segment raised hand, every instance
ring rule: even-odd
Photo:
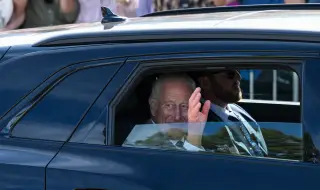
[[[188,118],[188,122],[191,123],[202,123],[207,121],[208,115],[210,108],[211,103],[210,102],[208,99],[204,104],[202,108],[202,111],[200,111],[201,105],[200,98],[201,100],[201,92],[200,94],[201,89],[199,87],[197,88],[196,88],[189,99]]]
[[[201,105],[200,98],[201,100],[201,94],[200,92],[201,90],[198,86],[192,94],[189,99],[188,118],[188,132],[187,141],[195,146],[200,147],[201,145],[202,137],[206,122],[207,122],[208,114],[210,109],[211,103],[211,102],[207,100],[202,107],[202,111],[200,111]]]

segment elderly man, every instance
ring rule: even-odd
[[[166,74],[159,77],[159,79],[155,81],[152,88],[152,92],[149,98],[149,101],[151,117],[144,125],[136,125],[126,140],[123,146],[146,147],[150,148],[154,147],[164,149],[177,149],[188,150],[188,143],[183,143],[186,135],[188,115],[188,102],[190,97],[196,86],[193,80],[186,75],[180,74]]]
[[[188,110],[188,101],[191,95],[195,88],[195,84],[193,80],[185,75],[163,75],[154,83],[151,94],[149,100],[150,110],[152,117],[150,121],[157,123],[176,123],[187,122]]]
[[[241,77],[239,71],[226,69],[213,72],[208,72],[202,73],[198,79],[201,89],[202,87],[202,95],[200,92],[200,88],[196,89],[191,96],[189,101],[189,105],[188,122],[189,120],[188,137],[185,141],[193,145],[193,151],[205,151],[207,146],[202,144],[202,140],[204,129],[211,126],[203,123],[215,121],[225,123],[225,128],[231,139],[233,145],[232,149],[237,151],[232,153],[242,154],[260,157],[267,156],[268,152],[267,147],[259,126],[253,118],[244,110],[239,106],[235,104],[242,98],[242,94],[240,84]],[[201,100],[201,95],[208,101]]]

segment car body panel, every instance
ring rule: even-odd
[[[272,56],[310,56],[314,57],[318,56],[316,49],[320,45],[316,44],[312,44],[292,42],[281,42],[281,47],[279,42],[246,42],[246,49],[244,50],[242,41],[234,42],[230,41],[200,42],[171,42],[155,43],[112,45],[104,45],[86,46],[62,48],[58,48],[50,50],[41,50],[30,53],[30,52],[25,53],[18,48],[12,48],[5,56],[0,64],[0,80],[3,81],[0,85],[0,98],[7,100],[2,105],[0,109],[0,115],[5,114],[10,108],[14,104],[21,98],[39,85],[51,75],[56,72],[61,68],[71,64],[75,64],[92,60],[113,58],[125,55],[129,57],[141,55],[168,54],[178,54],[184,52],[208,52],[216,51],[217,55],[226,57],[235,56],[263,56],[268,54],[268,50],[272,47],[272,51],[279,50],[279,52],[274,52]],[[18,83],[17,81],[25,79],[28,78],[24,83]],[[261,46],[259,52],[255,52],[257,46]],[[230,54],[230,51],[235,51],[239,53]],[[185,49],[177,48],[183,46]],[[266,50],[265,54],[262,50]]]
[[[108,84],[95,103],[91,108],[82,121],[73,136],[74,137],[71,141],[75,142],[75,144],[79,143],[80,146],[85,145],[82,141],[87,142],[96,143],[99,139],[104,144],[103,135],[103,127],[105,127],[105,123],[107,120],[106,108],[107,103],[111,101],[121,88],[121,83],[124,83],[137,65],[136,61],[135,63],[129,63],[123,66],[118,72],[111,82]],[[95,159],[91,161],[82,158],[82,156],[78,157],[76,161],[73,158],[73,154],[71,150],[71,152],[67,151],[66,154],[59,152],[57,155],[48,166],[46,170],[47,176],[46,174],[47,190],[52,189],[66,189],[73,188],[71,189],[84,188],[92,188],[96,187],[96,181],[92,179],[87,178],[87,174],[78,172],[72,167],[78,164],[82,165],[82,168],[87,171],[91,171],[91,167],[99,169],[95,167],[98,166],[101,171],[106,171],[104,167],[96,165],[99,161]],[[98,135],[88,136],[91,134],[85,133],[92,128],[92,124],[98,125],[97,129],[92,130]],[[121,185],[126,189],[130,188],[134,188],[131,183],[122,183]],[[67,175],[69,179],[77,179],[76,181],[70,180],[65,184],[64,179]],[[123,166],[120,166],[114,163],[113,168],[115,169]],[[69,167],[71,167],[69,171],[72,172],[67,174],[65,170]],[[105,148],[105,145],[99,148]],[[126,180],[126,182],[130,182],[130,180]],[[111,182],[106,181],[107,184]],[[91,138],[91,140],[85,138]],[[80,183],[79,179],[82,179]],[[59,181],[59,183],[55,182]]]
[[[45,189],[46,184],[45,179],[45,168],[59,151],[64,143],[64,141],[59,142],[42,139],[44,140],[39,140],[24,138],[16,138],[8,134],[9,133],[2,133],[0,137],[1,141],[0,150],[1,155],[0,158],[0,167],[2,170],[7,172],[1,174],[0,187],[17,190],[29,190],[36,190]],[[111,60],[110,59],[93,62],[78,64],[72,69],[82,69],[89,65],[92,67],[98,64],[107,66],[110,71],[109,76],[104,78],[104,80],[110,80],[125,60],[120,58]],[[31,121],[30,128],[28,125],[22,126],[22,130],[25,135],[36,133],[32,130],[36,130],[38,134],[60,135],[51,131],[52,128],[60,126],[57,126],[65,123],[54,121],[45,125],[37,125],[37,122]],[[94,102],[94,100],[86,98],[93,97],[86,94],[80,98],[70,102],[74,104],[69,103],[71,107],[77,108],[75,101],[79,105],[85,102],[90,104]],[[66,91],[58,95],[62,101],[67,101],[71,99],[70,92]],[[50,114],[55,111],[54,106],[48,106],[43,109],[43,112]],[[2,119],[0,124],[6,125],[8,120]],[[63,73],[69,73],[70,69],[64,69]],[[63,112],[56,113],[54,114],[59,115],[65,114]],[[57,80],[58,76],[54,76],[52,80]],[[95,85],[88,84],[91,88]],[[62,128],[61,132],[65,132],[63,128]],[[98,92],[95,96],[99,96]],[[94,90],[92,89],[89,93]]]
[[[87,23],[45,27],[33,29],[27,29],[5,32],[0,32],[0,46],[27,45],[27,44],[31,45],[51,38],[69,36],[69,38],[89,36],[95,35],[96,36],[107,34],[115,36],[121,36],[125,34],[136,33],[141,33],[140,37],[151,32],[155,32],[159,33],[163,31],[167,34],[176,30],[188,30],[192,29],[197,31],[202,30],[209,30],[214,31],[220,29],[229,29],[234,32],[241,30],[256,29],[262,29],[265,31],[287,31],[289,34],[293,29],[295,32],[302,31],[311,33],[315,32],[318,33],[320,29],[320,25],[315,24],[320,17],[320,12],[317,10],[269,10],[267,11],[249,11],[227,12],[184,15],[176,16],[154,17],[128,18],[125,22],[112,24],[110,23],[111,26],[107,26],[100,23]],[[295,24],[299,21],[299,25]]]
[[[43,190],[45,187],[45,168],[47,165],[56,154],[59,150],[62,147],[63,143],[41,141],[25,139],[9,139],[2,136],[0,137],[1,141],[0,150],[1,154],[0,159],[0,167],[1,171],[0,178],[0,185],[1,189],[24,190]]]
[[[52,190],[56,189],[65,190],[73,188],[91,188],[117,190],[125,190],[129,188],[137,190],[148,190],[165,189],[169,190],[184,189],[214,188],[220,190],[244,189],[249,185],[253,188],[258,188],[262,190],[277,189],[286,189],[288,188],[296,190],[303,188],[310,188],[314,187],[320,168],[310,164],[276,160],[260,159],[255,159],[214,155],[202,155],[190,153],[142,149],[133,149],[121,147],[88,146],[79,144],[74,146],[70,144],[63,147],[59,154],[49,167],[54,168],[48,170],[47,175],[48,179],[47,190]]]
[[[127,189],[129,185],[139,189],[154,189],[156,184],[160,185],[160,176],[164,175],[163,171],[170,170],[172,165],[178,168],[182,168],[191,161],[197,159],[208,162],[207,164],[195,165],[190,166],[188,182],[184,187],[194,188],[200,184],[192,181],[191,177],[199,177],[199,174],[195,175],[190,174],[193,170],[198,171],[207,167],[215,168],[225,162],[223,159],[218,160],[215,156],[209,157],[204,157],[197,155],[189,155],[177,153],[150,152],[151,155],[145,154],[144,150],[134,150],[101,146],[87,146],[83,144],[67,144],[59,153],[48,166],[46,175],[47,189],[54,189],[85,188],[92,188]],[[253,42],[248,44],[245,50],[239,41],[230,47],[231,42],[210,42],[186,43],[179,42],[175,43],[169,43],[141,44],[136,44],[128,45],[84,47],[73,49],[61,49],[44,52],[41,51],[29,54],[16,58],[9,59],[2,63],[5,65],[18,60],[34,59],[38,61],[42,59],[45,66],[52,66],[56,69],[65,65],[69,62],[83,58],[75,55],[82,51],[90,54],[85,55],[88,60],[111,56],[119,56],[123,54],[130,56],[146,53],[146,48],[148,54],[144,56],[132,57],[130,60],[137,63],[142,60],[157,59],[161,60],[166,59],[171,60],[174,56],[178,59],[183,58],[201,57],[205,58],[212,57],[221,58],[236,57],[257,57],[262,56],[266,58],[275,57],[283,58],[287,57],[304,60],[303,57],[317,57],[316,49],[319,45],[313,44],[306,45],[304,46],[298,43],[283,43],[282,51],[272,52],[267,51],[276,49],[275,43],[261,43]],[[282,161],[280,165],[271,161],[272,168],[267,164],[254,164],[248,161],[244,157],[243,161],[248,162],[250,168],[243,175],[250,175],[258,168],[262,169],[269,168],[269,175],[273,172],[283,175],[286,170],[297,163]],[[131,72],[136,68],[134,64],[128,67],[129,62],[120,70],[126,71],[122,74],[116,75],[107,92],[109,98],[104,101],[112,100]],[[52,56],[57,55],[61,55],[65,51],[65,55],[74,55],[67,60],[63,57],[55,56],[59,61],[57,66],[50,62],[47,63],[43,60],[48,60],[47,54]],[[296,167],[291,171],[305,173],[310,165],[301,163],[303,164]],[[171,187],[162,184],[163,188],[173,189],[177,187],[175,182],[183,179],[176,176],[175,180],[170,182]],[[236,163],[232,166],[240,169],[245,168],[245,165]],[[163,165],[162,159],[166,160],[171,159],[175,161],[169,161],[169,165]],[[166,170],[160,170],[151,175],[149,173],[159,167]],[[313,180],[314,173],[310,172],[305,176]],[[194,55],[198,52],[210,51],[214,53]],[[297,179],[294,187],[301,187],[302,183]],[[203,187],[211,187],[211,182],[205,181]],[[122,159],[129,158],[132,160],[138,159],[133,166],[131,161]],[[254,179],[269,187],[266,183],[262,182],[258,176]],[[201,174],[203,180],[209,180],[207,175]],[[257,46],[265,51],[254,52]],[[150,164],[143,165],[147,162],[144,159],[147,156]],[[239,185],[232,186],[230,183],[229,188],[239,187]],[[118,176],[114,176],[113,173],[119,171]],[[290,179],[282,177],[281,179],[285,181]],[[183,45],[184,49],[176,49]],[[169,176],[173,176],[174,172],[170,172]],[[221,187],[225,185],[220,184],[216,187]],[[175,175],[181,174],[178,170]],[[21,62],[21,65],[29,65]],[[230,50],[235,52],[230,54]],[[52,151],[52,156],[54,156],[54,151]],[[239,158],[229,158],[232,160]],[[184,180],[186,175],[182,175]],[[183,52],[189,52],[184,55]],[[156,56],[152,54],[161,54]],[[55,150],[58,151],[58,145]],[[177,162],[182,164],[175,164]]]
[[[0,47],[0,60],[1,60],[9,49],[11,47]]]
[[[302,97],[302,118],[304,137],[304,149],[305,147],[307,161],[312,162],[319,165],[320,158],[319,160],[320,146],[320,134],[318,110],[319,109],[320,101],[319,99],[320,87],[317,83],[319,75],[319,71],[320,67],[319,63],[320,59],[313,59],[309,61],[309,64],[306,64],[304,68],[303,67],[304,76],[302,80],[302,89],[304,94]]]
[[[191,153],[160,150],[105,146],[95,142],[90,145],[86,144],[80,140],[85,134],[79,131],[75,133],[75,140],[67,143],[49,165],[47,169],[47,190],[61,189],[61,190],[74,188],[79,189],[83,188],[119,190],[133,189],[138,190],[173,189],[208,189],[212,188],[225,190],[232,189],[245,189],[249,184],[251,188],[258,188],[264,190],[271,189],[291,189],[312,188],[316,179],[317,174],[320,170],[320,167],[313,167],[313,164],[287,160],[273,159],[262,159],[243,157]],[[129,58],[114,79],[105,90],[108,94],[102,95],[97,102],[100,106],[96,105],[95,107],[100,107],[100,111],[93,111],[89,116],[91,119],[84,118],[84,123],[79,126],[78,130],[83,130],[86,124],[92,122],[98,123],[105,122],[107,116],[114,117],[110,113],[110,102],[117,93],[119,94],[124,93],[118,89],[128,81],[132,82],[132,78],[128,79],[128,72],[137,70],[137,64],[141,61],[168,60],[183,59],[219,58],[223,57],[224,53],[218,54],[213,53],[201,54],[192,53],[178,55],[173,54],[133,57]],[[303,57],[298,54],[295,58],[303,63],[308,61],[308,56]],[[274,53],[282,54],[279,52],[260,52],[266,57],[271,58]],[[107,132],[108,139],[114,132],[109,129]],[[242,56],[250,59],[254,54]],[[297,67],[299,75],[302,71]],[[108,102],[108,107],[102,106]],[[108,124],[114,122],[109,120]],[[272,58],[277,59],[277,55]],[[117,75],[122,72],[125,74]],[[93,113],[102,113],[98,115]],[[237,54],[235,51],[233,55]]]

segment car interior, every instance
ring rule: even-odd
[[[153,82],[157,79],[156,78],[160,73],[145,75],[143,78],[134,89],[133,91],[129,92],[130,95],[118,104],[116,108],[115,119],[115,138],[114,145],[122,145],[126,138],[130,133],[133,128],[136,124],[144,124],[150,117],[150,111],[148,101],[149,96],[151,92]],[[272,101],[267,102],[250,100],[252,101],[248,101],[238,102],[238,104],[244,109],[258,122],[275,122],[296,123],[300,123],[300,104],[271,103]],[[272,77],[271,80],[265,80],[265,82],[261,82],[260,84],[256,83],[257,88],[263,89],[259,92],[267,91],[262,87],[269,85],[270,81],[272,81]],[[244,97],[248,90],[249,86],[248,81],[241,81],[241,87],[243,91]],[[194,79],[192,71],[188,74]],[[290,92],[286,92],[291,96],[291,90]]]

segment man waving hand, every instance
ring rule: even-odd
[[[212,127],[207,125],[207,122],[222,122],[232,143],[233,147],[236,151],[231,153],[244,154],[252,156],[263,157],[268,155],[268,152],[266,144],[259,126],[257,123],[246,111],[236,104],[242,97],[242,94],[240,84],[241,77],[239,72],[235,70],[224,69],[219,71],[202,73],[198,80],[200,87],[195,90],[189,99],[188,118],[188,134],[185,142],[185,146],[189,147],[188,150],[199,151],[204,151],[209,150],[203,145],[202,138],[206,127]],[[202,98],[206,99],[205,102]]]

